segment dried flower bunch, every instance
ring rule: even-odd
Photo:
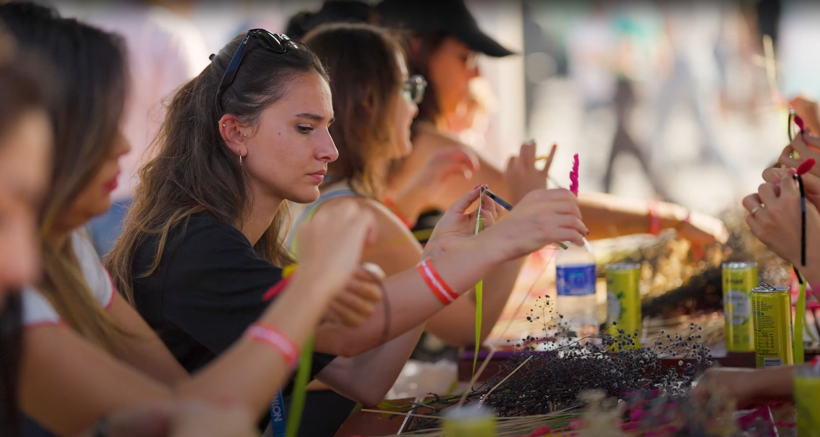
[[[603,334],[588,338],[570,338],[562,316],[550,317],[552,306],[549,298],[539,298],[538,304],[528,316],[529,322],[540,325],[545,335],[540,339],[529,336],[516,345],[521,349],[505,363],[499,373],[467,396],[468,402],[478,402],[492,407],[500,417],[514,417],[542,415],[579,406],[578,394],[590,390],[597,390],[611,397],[622,399],[637,393],[654,392],[672,399],[687,397],[697,372],[711,365],[709,350],[700,343],[700,327],[692,323],[687,335],[660,333],[654,343],[648,347],[636,348],[637,335],[619,330],[617,336]],[[444,398],[436,396],[435,401],[423,405],[437,413],[459,402],[459,396]],[[421,429],[438,426],[438,419],[428,418],[416,418],[415,427]],[[678,359],[672,366],[664,365],[664,358]]]
[[[668,396],[676,398],[687,395],[697,372],[711,365],[709,349],[700,343],[702,329],[692,322],[688,334],[671,334],[661,331],[652,346],[636,348],[638,333],[627,333],[619,328],[617,337],[604,334],[588,339],[567,338],[562,316],[547,319],[544,314],[552,309],[549,299],[544,298],[528,317],[531,323],[541,324],[546,338],[558,338],[559,342],[540,342],[531,337],[523,339],[521,352],[514,355],[504,365],[500,375],[490,379],[484,386],[493,387],[509,372],[518,369],[515,375],[502,383],[483,401],[494,407],[500,416],[507,417],[542,414],[576,405],[579,393],[586,390],[599,390],[609,396],[619,398],[632,392],[653,391],[658,390]],[[664,366],[663,358],[678,358],[676,365]]]
[[[741,210],[732,210],[720,215],[730,233],[727,244],[708,246],[704,260],[694,261],[689,254],[689,242],[675,239],[673,231],[662,233],[658,242],[653,245],[619,253],[613,253],[606,263],[623,262],[636,262],[642,265],[642,283],[649,285],[648,290],[642,297],[642,312],[645,317],[671,317],[703,311],[722,310],[722,262],[757,261],[760,278],[768,283],[787,286],[790,281],[790,266],[770,250],[752,234],[745,222],[746,212]]]

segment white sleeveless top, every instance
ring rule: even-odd
[[[71,233],[71,242],[83,274],[94,297],[104,309],[109,309],[115,297],[114,288],[110,276],[101,263],[100,259],[89,238],[84,232],[76,231]],[[43,324],[61,324],[60,317],[49,301],[34,286],[27,286],[22,292],[23,315],[22,319],[24,327],[30,327]]]

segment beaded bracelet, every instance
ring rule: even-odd
[[[453,302],[459,297],[448,285],[441,277],[428,259],[424,259],[417,267],[417,268],[425,282],[433,293],[444,305],[448,305]]]
[[[246,332],[246,335],[252,340],[263,342],[279,352],[283,357],[289,368],[294,369],[299,361],[299,347],[296,343],[275,327],[261,323],[253,323]]]

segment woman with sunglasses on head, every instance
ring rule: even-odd
[[[286,247],[276,240],[288,200],[307,204],[316,200],[329,163],[339,157],[328,129],[335,118],[330,87],[324,68],[309,50],[283,36],[255,29],[227,44],[200,75],[180,89],[171,102],[156,156],[141,170],[141,182],[121,238],[107,261],[116,284],[133,302],[189,372],[208,363],[244,332],[264,303],[266,291],[280,280],[283,265],[290,263]],[[485,272],[556,241],[580,241],[585,230],[571,194],[563,193],[565,210],[557,214],[550,202],[556,195],[545,190],[532,192],[504,221],[473,238],[474,215],[465,212],[480,194],[477,188],[468,192],[449,210],[426,254],[430,259],[421,270],[413,267],[392,276],[383,284],[392,312],[381,306],[359,327],[344,327],[331,323],[320,323],[315,336],[315,352],[310,377],[316,376],[340,393],[367,404],[377,403],[392,385],[404,362],[390,359],[388,350],[377,347],[414,329],[476,283]],[[299,228],[297,279],[312,274],[302,272],[304,225],[334,221],[336,213],[331,204]],[[437,289],[427,287],[434,277]],[[313,304],[310,298],[304,298],[305,307]],[[227,314],[226,309],[243,309]]]
[[[413,127],[413,152],[396,165],[390,175],[388,194],[396,206],[395,211],[414,224],[420,212],[444,209],[465,190],[477,184],[488,184],[494,192],[514,204],[531,189],[532,180],[520,174],[521,161],[527,166],[536,158],[534,145],[526,144],[521,148],[519,156],[511,159],[506,171],[479,157],[477,167],[463,176],[442,178],[434,186],[419,175],[442,150],[462,149],[473,155],[470,147],[457,140],[452,134],[449,122],[460,117],[463,107],[471,101],[469,82],[480,75],[476,61],[478,53],[493,57],[504,57],[514,53],[499,44],[481,30],[462,0],[443,0],[436,2],[420,2],[412,0],[384,0],[376,6],[382,24],[409,32],[406,44],[410,74],[422,74],[429,82],[427,97],[419,106],[419,114]],[[648,203],[600,193],[584,193],[580,200],[581,209],[590,232],[589,239],[606,238],[636,233],[659,232],[663,229],[674,228],[697,247],[726,239],[728,234],[723,224],[718,220],[674,204],[655,202]],[[416,229],[418,235],[426,235],[423,229],[436,220],[421,220]]]
[[[110,279],[87,238],[77,230],[94,215],[107,210],[118,159],[128,149],[117,129],[125,95],[125,58],[117,37],[72,19],[60,19],[53,10],[29,3],[16,2],[0,5],[0,18],[17,40],[22,51],[38,53],[60,73],[55,79],[58,94],[48,107],[53,126],[40,132],[54,131],[54,158],[38,230],[44,273],[24,293],[22,368],[17,382],[21,410],[58,435],[77,435],[102,419],[125,409],[177,399],[196,399],[238,410],[240,414],[258,418],[280,386],[284,386],[298,357],[299,348],[320,319],[358,323],[368,315],[380,295],[374,280],[357,278],[359,255],[372,221],[368,213],[349,206],[335,209],[333,219],[320,224],[324,232],[315,231],[301,239],[299,248],[304,254],[301,273],[279,294],[274,304],[254,302],[256,314],[237,336],[225,341],[225,354],[191,378],[136,311],[116,295]],[[237,305],[219,308],[226,314],[240,313],[244,308]],[[347,248],[344,257],[327,248],[325,244]],[[297,287],[305,291],[297,295],[291,291]],[[300,303],[307,296],[313,305]],[[340,295],[345,300],[331,305]]]
[[[320,188],[323,195],[297,215],[296,226],[309,220],[311,216],[322,213],[323,205],[354,204],[373,212],[376,218],[376,239],[365,251],[364,260],[378,264],[389,276],[413,267],[421,261],[422,249],[401,219],[382,203],[390,161],[411,153],[410,128],[422,98],[426,81],[420,76],[409,77],[402,48],[399,42],[385,30],[370,25],[336,24],[317,28],[304,37],[304,42],[326,65],[330,74],[336,123],[329,129],[339,151],[339,158],[328,165],[328,174]],[[475,297],[469,292],[470,297],[460,298],[427,320],[426,329],[450,344],[460,346],[475,344]],[[519,261],[512,261],[487,275],[481,340],[487,336],[500,315],[515,281],[520,265]],[[405,362],[417,342],[422,326],[405,334],[406,343],[403,349],[394,342],[395,347],[404,351],[393,355],[397,362]],[[548,194],[555,197],[551,206],[561,221],[561,212],[573,210],[574,201],[568,199],[564,190],[555,190]],[[491,226],[500,207],[485,195],[486,225]],[[541,184],[545,184],[546,172],[540,172],[531,165],[530,172],[542,175]]]

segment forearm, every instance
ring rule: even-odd
[[[285,384],[291,373],[282,355],[275,349],[266,343],[242,337],[229,349],[213,362],[197,374],[192,380],[177,387],[177,391],[186,397],[198,398],[218,402],[224,401],[228,399],[237,401],[255,414],[261,414],[266,408],[277,389]],[[332,286],[322,279],[322,274],[303,269],[297,273],[292,282],[258,321],[276,328],[298,345],[302,346],[318,324],[326,309],[328,296],[333,295],[322,288]]]
[[[443,308],[444,304],[431,292],[421,275],[415,267],[387,278],[384,283],[390,308],[390,325],[387,329],[387,341],[407,332],[425,321]],[[504,261],[504,255],[498,251],[480,250],[480,235],[470,239],[459,247],[434,255],[431,259],[431,263],[454,292],[462,294],[475,284],[486,272],[492,270]],[[361,326],[357,328],[330,326],[321,325],[317,331],[316,350],[343,356],[356,356],[383,343],[382,334],[385,328],[385,312],[383,306],[379,306],[373,315]]]
[[[584,223],[590,231],[589,239],[601,239],[634,234],[647,233],[650,228],[650,219],[648,205],[646,201],[632,199],[601,193],[588,193],[582,192],[579,197],[579,204]],[[688,211],[679,205],[662,202],[657,202],[656,212],[660,221],[660,229],[674,228],[680,225],[686,218]]]
[[[757,398],[766,400],[771,402],[778,401],[790,401],[793,396],[793,377],[796,366],[782,366],[780,367],[757,370],[758,375],[750,381],[755,388],[754,393]]]
[[[424,325],[420,325],[406,333],[376,348],[357,356],[348,358],[337,358],[317,376],[319,380],[327,384],[337,392],[367,406],[378,404],[394,384],[418,342],[421,334],[424,329]]]
[[[475,344],[475,315],[476,309],[475,288],[473,287],[464,296],[435,315],[428,321],[427,330],[446,342],[454,346],[463,347]],[[512,291],[525,258],[506,262],[485,277],[483,287],[482,324],[480,341],[483,342],[489,335],[500,317]]]

